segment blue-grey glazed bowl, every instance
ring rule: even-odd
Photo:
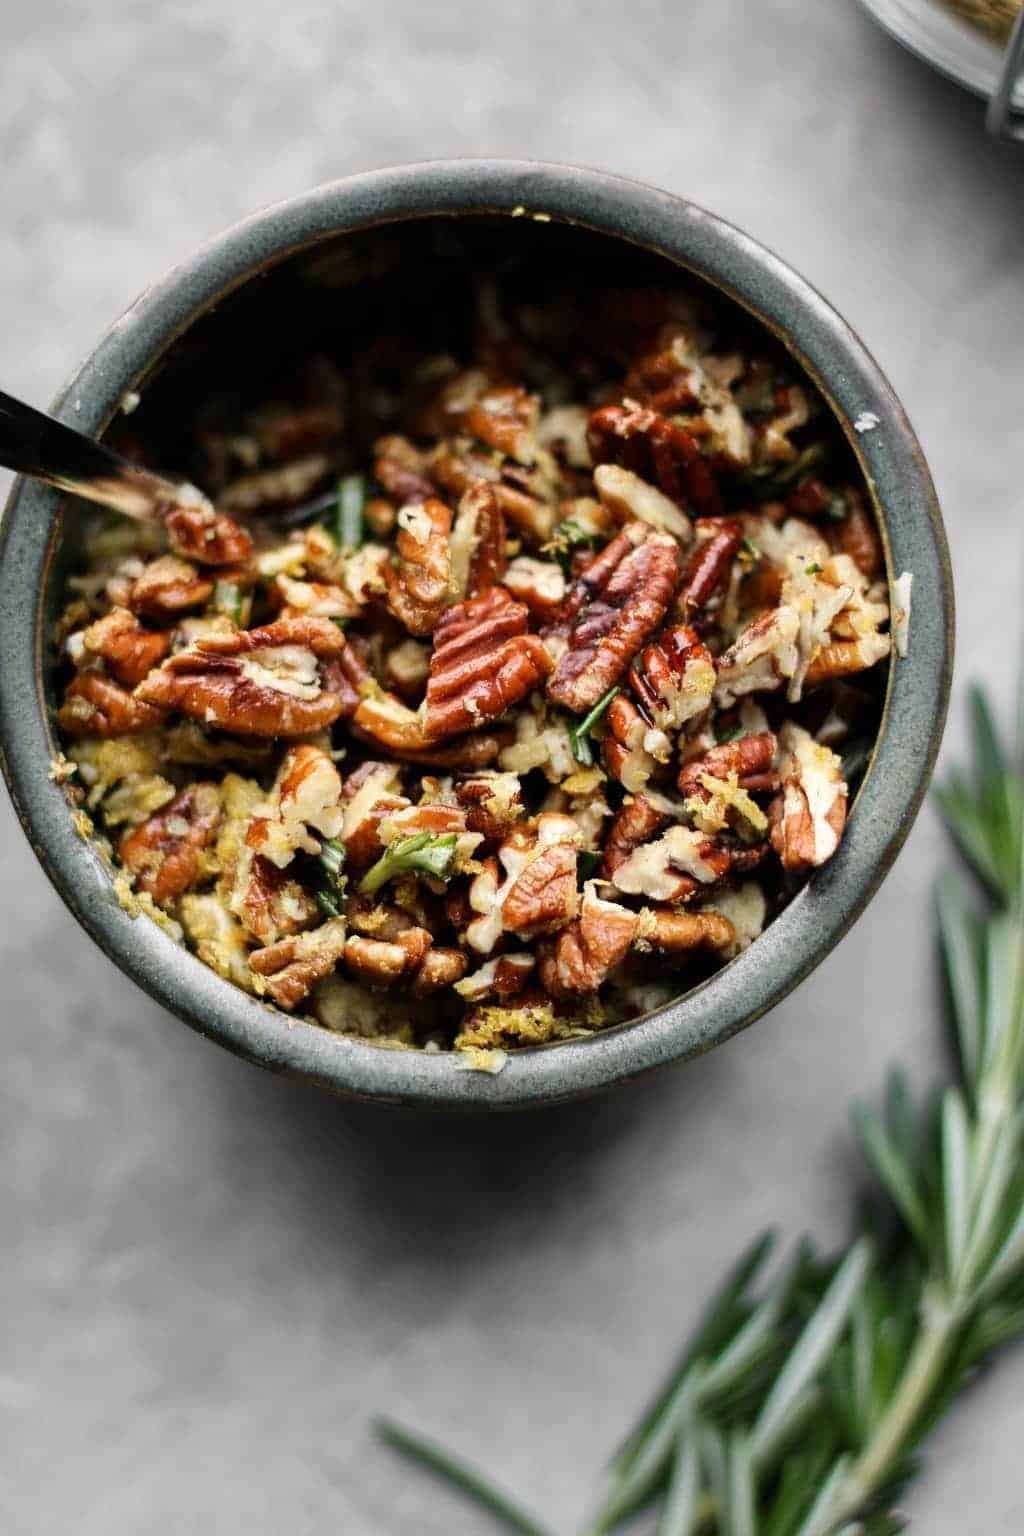
[[[15,484],[0,530],[0,734],[4,773],[27,835],[50,878],[78,920],[119,967],[186,1023],[263,1067],[304,1078],[343,1094],[387,1103],[492,1110],[546,1104],[593,1092],[705,1051],[751,1024],[809,974],[852,925],[880,884],[911,827],[933,766],[946,712],[953,650],[953,600],[947,548],[933,486],[917,440],[888,382],[857,337],[816,291],[758,242],[702,209],[658,190],[591,170],[535,163],[464,160],[397,167],[336,182],[256,214],[212,242],[145,292],[99,343],[54,407],[59,418],[88,433],[103,433],[125,391],[150,389],[214,308],[228,308],[241,293],[256,317],[269,275],[363,237],[357,232],[389,226],[393,260],[417,246],[415,221],[506,221],[509,250],[526,230],[534,244],[561,228],[564,238],[611,242],[627,256],[681,268],[737,302],[786,346],[824,393],[862,467],[882,530],[890,579],[907,570],[914,576],[909,655],[892,665],[880,735],[840,849],[752,947],[699,987],[643,1019],[589,1038],[513,1053],[503,1071],[493,1076],[462,1070],[456,1057],[384,1048],[286,1017],[217,977],[144,916],[131,919],[115,898],[108,869],[75,829],[66,792],[47,775],[55,750],[48,636],[76,519],[62,517],[57,494],[31,482]]]

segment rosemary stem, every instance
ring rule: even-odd
[[[925,1292],[922,1324],[898,1386],[882,1418],[838,1491],[836,1502],[829,1514],[828,1533],[835,1532],[862,1513],[873,1496],[884,1486],[891,1472],[914,1439],[915,1431],[935,1392],[963,1321],[962,1307],[933,1289]]]

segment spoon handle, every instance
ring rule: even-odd
[[[127,461],[101,443],[83,435],[26,404],[0,391],[0,465],[143,521],[159,521],[163,509],[179,500],[180,488],[160,476]]]

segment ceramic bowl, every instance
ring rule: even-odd
[[[780,340],[824,393],[863,470],[881,526],[890,578],[909,570],[914,578],[909,655],[891,665],[880,735],[840,849],[753,946],[709,980],[653,1014],[586,1039],[516,1052],[496,1076],[464,1070],[456,1056],[384,1048],[285,1017],[216,976],[145,917],[131,918],[116,899],[108,869],[76,829],[65,791],[47,775],[55,750],[50,631],[80,522],[48,488],[19,481],[7,504],[0,541],[0,740],[9,788],[32,847],[75,917],[122,970],[186,1023],[263,1067],[304,1078],[344,1094],[387,1103],[485,1109],[543,1105],[592,1092],[703,1052],[749,1025],[805,978],[850,928],[892,864],[919,807],[941,737],[951,673],[953,602],[946,542],[931,480],[917,440],[893,391],[864,346],[825,300],[776,256],[734,227],[678,197],[602,173],[548,164],[468,160],[397,167],[337,182],[257,213],[209,244],[148,290],[102,339],[53,408],[59,418],[87,433],[102,434],[127,390],[141,392],[144,411],[155,421],[180,390],[215,373],[227,357],[235,368],[254,366],[282,337],[354,312],[370,313],[380,273],[398,270],[421,297],[442,280],[454,241],[481,241],[482,258],[501,264],[518,256],[571,269],[578,261],[671,278],[679,268],[739,305]]]

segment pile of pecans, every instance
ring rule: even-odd
[[[598,294],[569,340],[556,306],[507,311],[488,293],[473,358],[412,357],[375,433],[361,443],[351,421],[366,420],[367,364],[318,365],[297,397],[254,409],[229,427],[196,431],[197,477],[214,503],[169,509],[163,530],[109,523],[95,529],[56,634],[66,678],[58,718],[77,801],[99,822],[134,893],[223,977],[289,1011],[301,1010],[330,1028],[436,1049],[506,1048],[582,1034],[655,1008],[751,944],[809,874],[835,854],[846,824],[850,777],[866,760],[878,717],[890,616],[879,535],[832,422],[809,384],[759,345],[726,349],[690,295],[647,291]]]

